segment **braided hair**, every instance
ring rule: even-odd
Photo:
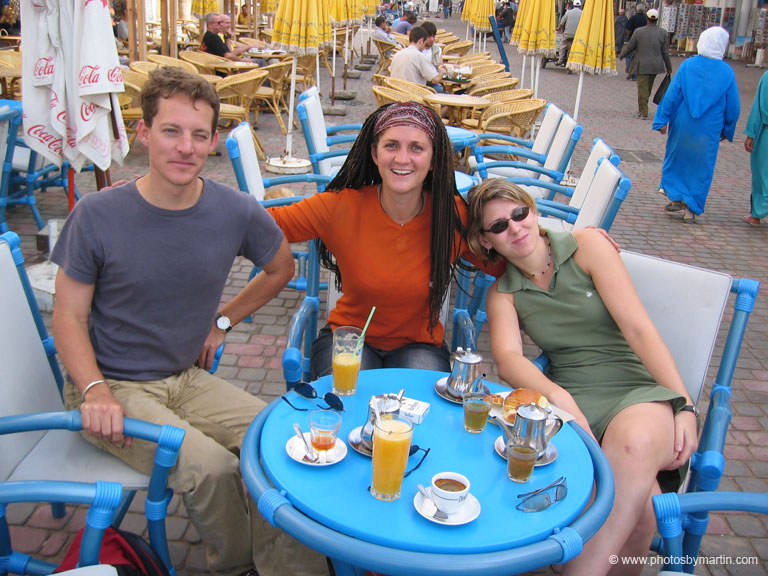
[[[423,188],[431,197],[429,317],[430,334],[438,324],[441,308],[454,272],[454,263],[459,259],[460,249],[458,239],[465,233],[456,204],[455,197],[459,195],[455,181],[451,143],[441,119],[432,108],[412,103],[394,103],[380,107],[367,118],[341,169],[328,185],[326,192],[335,193],[347,188],[358,189],[367,186],[379,184],[383,181],[370,151],[378,140],[375,130],[377,122],[383,113],[392,107],[409,106],[421,106],[431,116],[435,129],[433,148],[432,168],[424,181]],[[336,274],[336,287],[342,290],[342,277],[332,255],[323,242],[319,241],[318,249],[322,264]]]

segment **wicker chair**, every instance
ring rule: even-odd
[[[400,79],[389,77],[384,77],[384,85],[406,93],[418,96],[422,98],[431,94],[435,94],[436,90],[427,86]]]
[[[472,69],[472,76],[473,78],[496,73],[506,72],[504,65],[499,63],[486,63],[478,63],[464,64],[469,65]]]
[[[546,105],[546,100],[540,99],[528,99],[495,103],[484,110],[479,120],[470,118],[462,120],[462,127],[484,133],[496,133],[512,135],[521,138],[526,136],[538,116]]]
[[[141,88],[144,82],[148,81],[148,76],[139,72],[122,69],[123,76],[124,92],[118,96],[118,100],[121,106],[121,112],[127,133],[129,134],[129,144],[133,143],[137,134],[136,129],[136,125],[143,117],[143,112],[140,106],[140,100]]]
[[[159,64],[149,61],[140,61],[136,61],[130,62],[129,66],[132,71],[148,76],[150,72],[156,70],[159,66]],[[196,69],[194,73],[197,73]]]
[[[315,79],[316,67],[316,54],[303,54],[297,56],[296,91],[300,93],[316,85]],[[293,54],[288,54],[280,58],[282,62],[288,62],[292,64]],[[288,76],[288,85],[283,87],[287,94],[290,89],[290,70]]]
[[[386,73],[389,69],[391,62],[391,56],[398,47],[398,46],[392,43],[377,39],[374,38],[373,41],[379,53],[379,61],[378,68],[375,73],[378,74]]]
[[[374,85],[380,86],[384,86],[386,85],[385,81],[390,77],[380,74],[373,74],[371,79],[372,79]]]
[[[147,54],[147,61],[163,66],[177,67],[182,69],[191,73],[198,73],[198,68],[192,63],[177,58],[156,54]]]
[[[211,66],[211,64],[220,63],[230,63],[231,61],[225,58],[199,51],[186,50],[179,53],[181,59],[192,64],[197,68],[199,72],[206,74],[215,74],[215,68]]]
[[[443,56],[447,55],[451,55],[464,56],[472,49],[473,45],[473,41],[459,41],[448,45],[443,50]]]
[[[488,99],[494,103],[501,102],[507,102],[532,98],[534,91],[531,89],[515,89],[489,93],[482,97]],[[473,110],[470,118],[477,120],[479,120],[482,115],[482,110]]]
[[[491,52],[475,52],[473,53],[467,54],[456,59],[456,62],[465,65],[473,61],[486,61],[490,62],[495,63],[490,53]]]
[[[261,104],[265,104],[268,108],[276,117],[283,134],[288,133],[282,117],[282,110],[288,112],[284,97],[285,92],[284,88],[286,80],[290,81],[290,77],[292,66],[292,61],[276,63],[259,69],[268,73],[269,86],[261,85],[256,92],[252,94],[254,100]],[[258,108],[254,108],[254,125],[258,125]]]
[[[504,89],[514,89],[519,82],[519,78],[513,78],[510,72],[497,72],[499,73],[486,74],[478,76],[473,76],[468,87],[468,92],[481,85],[496,80],[504,80],[515,79],[515,84]]]
[[[0,65],[4,68],[22,68],[22,56],[20,52],[13,51],[9,50],[0,51]]]
[[[440,106],[434,106],[425,101],[422,96],[417,95],[413,93],[409,93],[389,86],[374,86],[372,88],[378,106],[398,102],[413,102],[418,103],[433,109],[440,115]]]
[[[468,91],[468,94],[474,96],[483,96],[493,92],[514,89],[520,80],[516,78],[502,78],[500,79],[484,80],[476,85]]]

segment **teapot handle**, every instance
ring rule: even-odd
[[[558,416],[554,416],[553,421],[554,421],[554,425],[551,430],[549,434],[547,434],[547,442],[555,435],[559,432],[563,425],[563,420]]]

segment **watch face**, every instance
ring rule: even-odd
[[[221,330],[227,331],[231,326],[229,318],[220,314],[216,321],[217,328]]]

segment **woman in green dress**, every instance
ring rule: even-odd
[[[657,475],[662,470],[675,470],[687,462],[697,445],[696,412],[671,355],[645,311],[617,251],[603,235],[593,228],[564,233],[539,230],[535,203],[522,189],[502,179],[489,179],[471,191],[468,239],[471,249],[487,263],[505,259],[512,265],[489,291],[487,301],[492,354],[500,377],[512,386],[538,389],[554,404],[573,414],[577,423],[592,434],[601,445],[613,469],[616,491],[612,512],[601,530],[585,545],[584,552],[565,566],[563,574],[607,574],[615,565],[608,560],[613,555],[627,558],[647,555],[655,526],[651,497],[660,492]],[[551,364],[545,375],[523,356],[521,329],[550,357]],[[640,573],[642,566],[620,563],[622,574]]]

